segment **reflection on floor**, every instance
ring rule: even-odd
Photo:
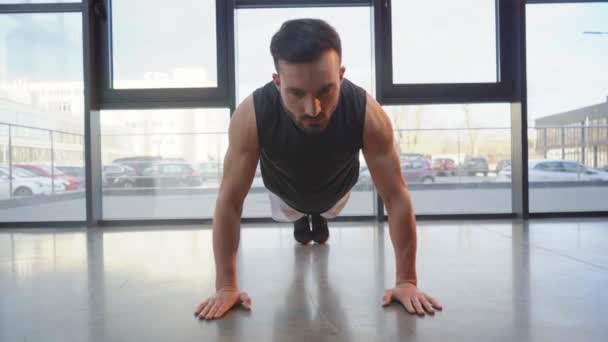
[[[197,321],[192,314],[195,306],[214,290],[214,273],[210,230],[206,227],[188,226],[153,228],[57,230],[0,230],[0,341],[288,341],[604,341],[608,333],[608,220],[586,220],[490,221],[462,221],[420,222],[418,229],[418,274],[420,287],[441,301],[445,309],[433,316],[417,317],[408,314],[397,304],[381,308],[382,292],[394,282],[394,261],[388,226],[375,223],[336,223],[331,226],[331,237],[328,245],[296,246],[289,225],[260,224],[243,226],[238,262],[240,287],[252,296],[254,311],[233,310],[225,320],[211,322]]]

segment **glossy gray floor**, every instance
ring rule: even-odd
[[[408,314],[397,304],[381,308],[382,292],[394,282],[394,262],[388,227],[372,223],[336,223],[332,225],[330,243],[326,245],[296,246],[289,225],[247,225],[243,228],[239,260],[240,286],[252,296],[253,311],[233,310],[225,320],[207,322],[195,320],[192,313],[197,303],[212,293],[214,274],[210,230],[190,226],[141,229],[41,230],[0,230],[0,341],[312,341],[607,341],[608,332],[608,220],[544,220],[527,222],[508,221],[419,222],[418,274],[420,287],[443,302],[444,310],[432,316],[419,317]]]

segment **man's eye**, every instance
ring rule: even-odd
[[[332,89],[333,88],[328,88],[321,90],[319,93],[319,95],[326,95],[330,93]]]

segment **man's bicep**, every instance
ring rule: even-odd
[[[382,198],[386,201],[396,192],[402,189],[405,185],[401,172],[398,155],[393,147],[382,152],[374,151],[366,151],[364,148],[364,155],[374,183],[378,192]]]
[[[229,147],[224,163],[224,173],[222,179],[220,190],[221,194],[230,198],[241,201],[245,198],[251,186],[254,176],[259,156],[248,151],[244,151]]]
[[[251,186],[259,158],[259,148],[257,138],[257,129],[252,97],[249,97],[238,107],[231,119],[229,131],[229,146],[224,161],[223,175],[220,190],[220,195],[228,196],[229,198],[242,201],[247,194]]]
[[[368,103],[365,122],[364,135],[363,153],[374,183],[379,193],[384,200],[388,201],[392,195],[399,192],[405,185],[402,175],[398,155],[393,142],[393,135],[392,126],[386,114],[375,100],[368,98]]]

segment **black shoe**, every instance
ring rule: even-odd
[[[329,233],[328,224],[326,219],[320,215],[311,215],[312,227],[312,237],[315,242],[321,244],[325,243],[329,237]]]
[[[308,244],[312,240],[313,236],[310,227],[308,215],[304,215],[303,217],[294,222],[294,236],[295,240],[302,244]]]

